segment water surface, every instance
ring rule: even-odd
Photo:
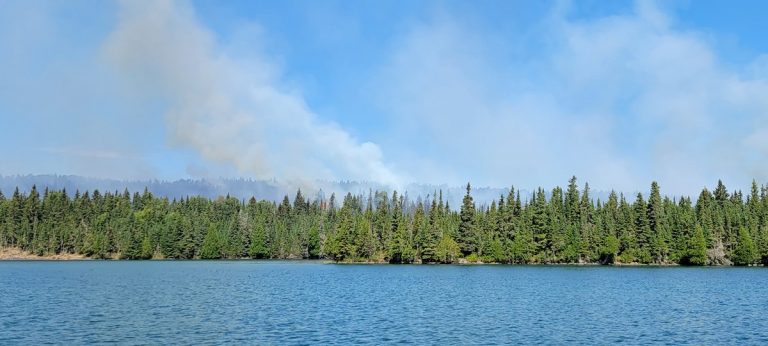
[[[105,343],[136,344],[371,344],[394,343],[433,344],[649,344],[768,344],[768,268],[662,268],[523,266],[336,265],[313,262],[241,261],[136,261],[0,262],[0,344],[82,344]]]

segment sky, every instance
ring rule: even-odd
[[[299,181],[330,180],[372,181],[394,187],[418,183],[532,188],[565,185],[572,174],[599,190],[639,191],[657,180],[665,193],[693,195],[721,179],[728,185],[746,189],[753,180],[768,183],[768,42],[765,1],[482,1],[106,1],[0,0],[0,174],[67,174],[120,179],[171,179],[230,177]]]

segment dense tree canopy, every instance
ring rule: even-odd
[[[248,258],[324,258],[339,261],[373,261],[399,263],[451,263],[459,261],[475,261],[509,263],[631,263],[701,265],[733,263],[739,265],[768,264],[768,187],[754,183],[746,200],[740,191],[730,193],[720,181],[713,193],[705,188],[694,203],[687,197],[672,199],[663,196],[657,183],[653,181],[647,198],[639,192],[630,203],[623,194],[611,193],[606,201],[592,199],[588,183],[580,190],[574,176],[565,190],[558,187],[549,192],[539,188],[521,202],[520,192],[513,189],[489,205],[477,205],[472,198],[470,184],[459,210],[452,210],[439,192],[413,201],[398,192],[373,191],[366,195],[346,195],[339,206],[334,195],[327,199],[308,199],[298,190],[292,201],[287,195],[280,204],[253,198],[243,201],[227,196],[212,200],[200,197],[171,200],[154,196],[146,190],[142,193],[91,191],[70,195],[66,190],[41,192],[34,187],[26,194],[16,189],[9,197],[0,192],[0,246],[19,248],[39,255],[69,253],[99,258],[141,259],[160,258],[193,259]]]

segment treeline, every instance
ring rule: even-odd
[[[489,205],[478,206],[473,202],[470,185],[458,212],[443,201],[442,193],[413,201],[398,193],[372,192],[364,196],[347,194],[340,203],[335,198],[308,200],[298,191],[292,201],[287,196],[279,203],[254,199],[243,201],[228,196],[212,200],[198,196],[171,200],[154,196],[150,192],[128,193],[75,192],[71,197],[65,190],[40,192],[34,187],[26,195],[17,189],[9,198],[0,193],[0,246],[17,248],[40,255],[68,253],[100,258],[140,259],[163,258],[187,259],[252,258],[324,258],[339,261],[369,261],[399,263],[497,262],[502,263],[628,263],[706,265],[738,264],[768,264],[768,186],[759,187],[754,181],[746,199],[739,190],[730,194],[720,181],[713,193],[704,188],[694,204],[690,198],[673,199],[661,196],[658,184],[653,183],[647,199],[641,192],[631,198],[612,192],[606,201],[591,199],[588,183],[580,190],[574,176],[565,189],[558,187],[548,192],[540,188],[523,200],[514,188]]]

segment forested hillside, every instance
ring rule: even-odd
[[[368,181],[282,180],[263,180],[240,178],[157,180],[129,180],[98,178],[73,175],[48,175],[14,175],[8,176],[0,175],[0,190],[8,194],[17,188],[24,193],[30,193],[32,186],[46,187],[50,190],[85,191],[135,191],[149,191],[156,197],[163,197],[180,199],[189,196],[196,196],[214,199],[228,194],[232,197],[248,200],[254,195],[260,200],[280,202],[286,194],[292,197],[300,187],[306,198],[318,199],[327,198],[333,193],[340,197],[350,193],[354,195],[367,193],[371,190],[391,190],[382,184]],[[397,188],[411,196],[424,196],[442,190],[444,201],[449,202],[453,205],[459,205],[464,194],[464,186],[409,183]],[[502,194],[507,195],[509,188],[480,187],[473,186],[473,197],[477,203],[488,204]],[[595,191],[596,197],[607,198],[608,191]],[[529,192],[522,191],[524,199]]]
[[[606,201],[591,199],[588,183],[580,190],[574,176],[565,189],[558,187],[547,193],[541,188],[523,199],[515,189],[487,206],[474,204],[469,183],[461,208],[453,208],[444,202],[440,191],[426,198],[412,201],[395,192],[373,192],[365,196],[348,194],[339,201],[334,195],[327,199],[306,199],[299,190],[291,201],[287,195],[281,203],[252,199],[190,197],[179,200],[155,197],[151,193],[101,192],[38,191],[35,187],[29,193],[13,192],[9,197],[0,193],[0,246],[17,248],[41,255],[67,253],[81,254],[97,258],[146,259],[154,258],[205,259],[234,258],[324,258],[339,261],[368,261],[402,263],[500,262],[505,263],[630,263],[703,265],[768,263],[768,187],[754,183],[746,199],[739,190],[730,194],[720,181],[714,191],[703,190],[694,203],[690,198],[672,199],[661,195],[658,184],[652,183],[649,195],[624,196],[612,192]]]

